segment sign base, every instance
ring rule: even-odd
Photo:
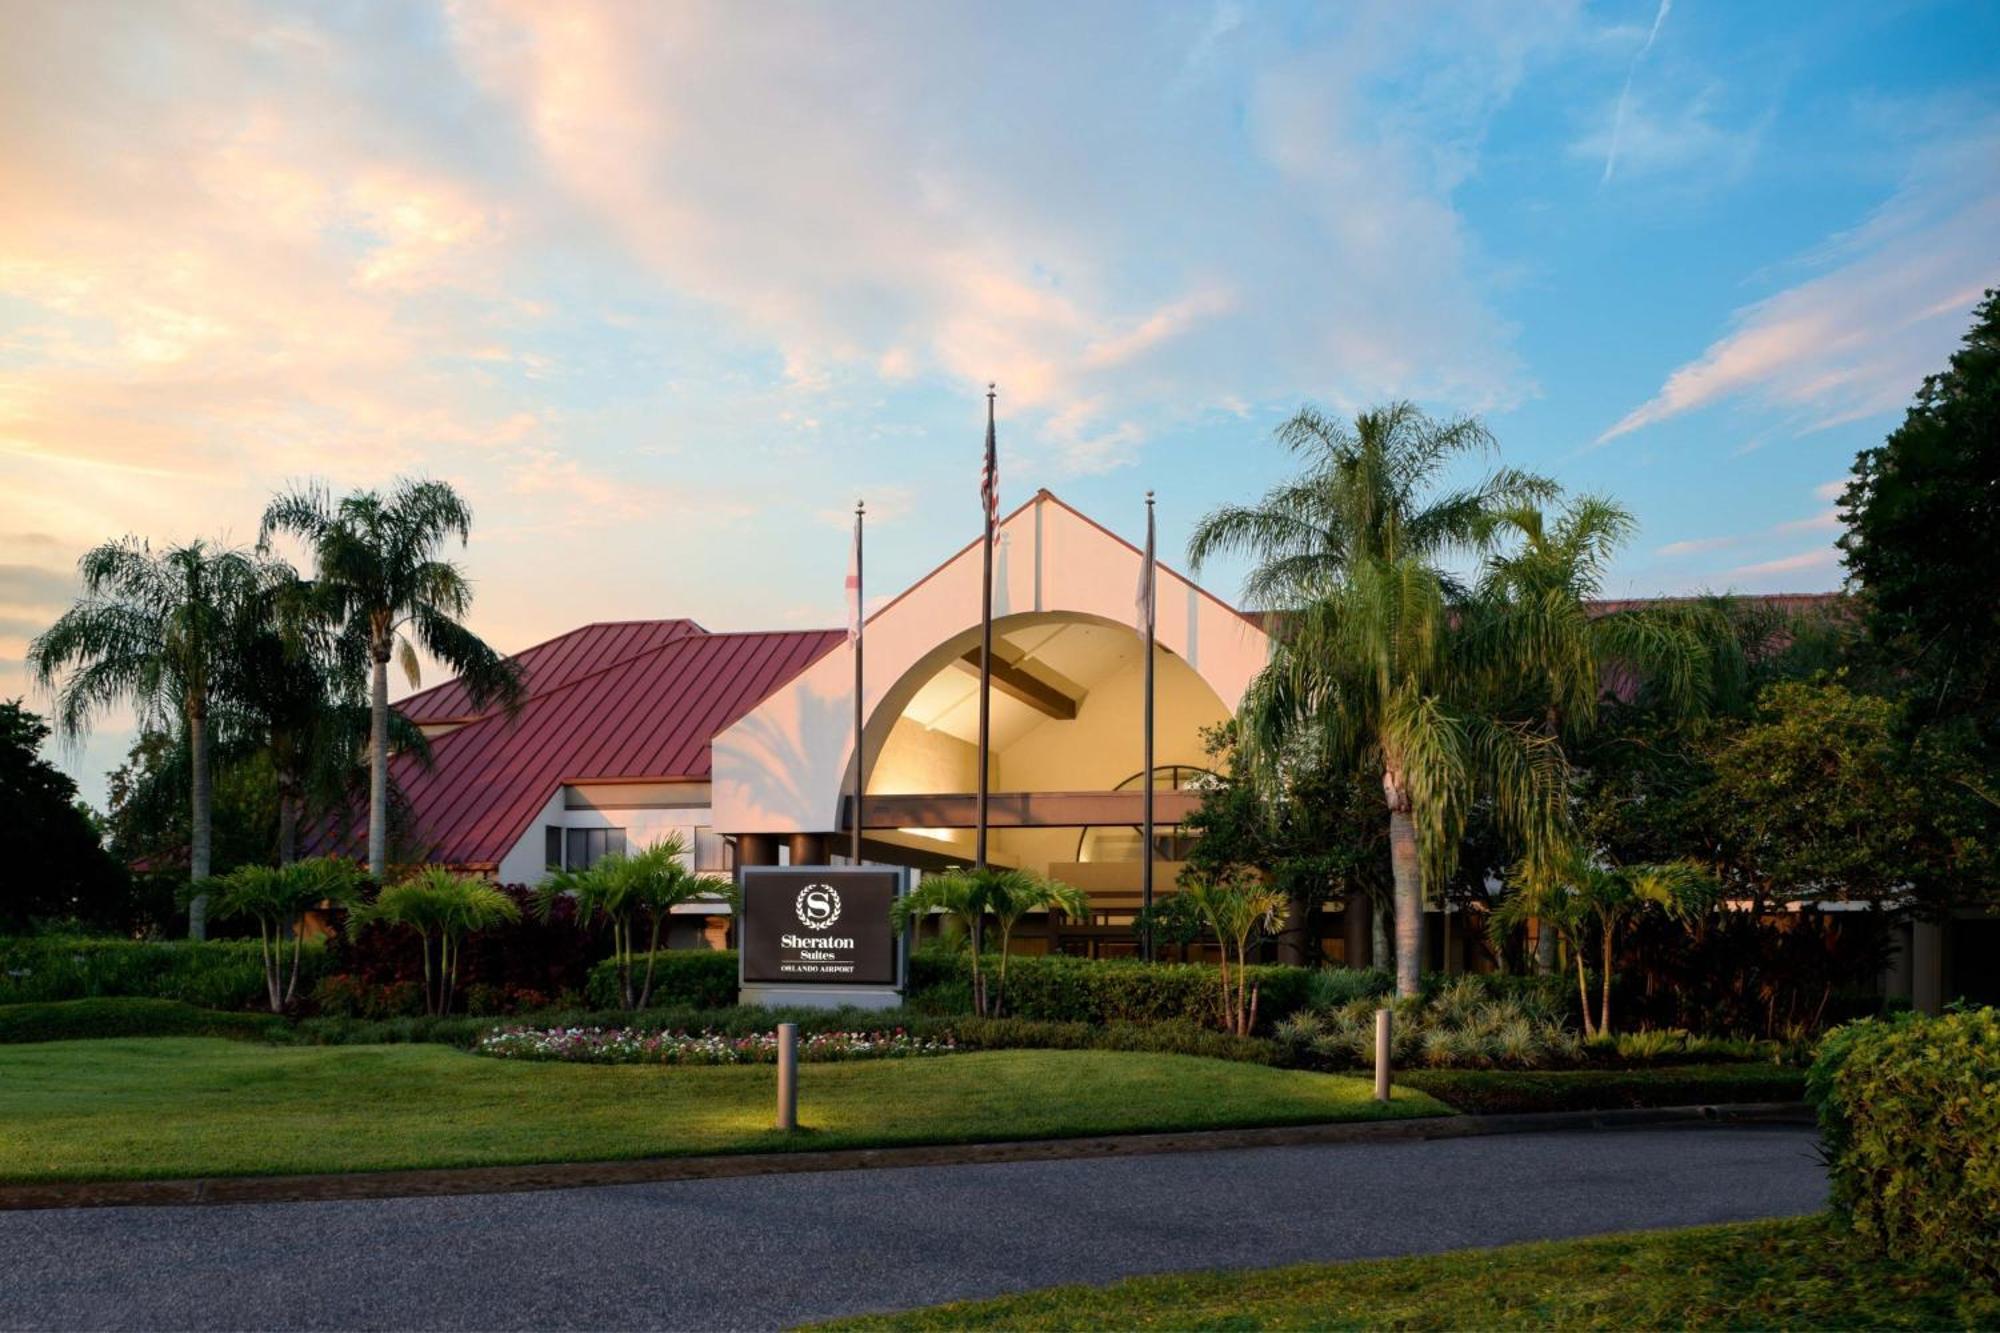
[[[875,988],[848,988],[824,985],[789,986],[775,985],[745,985],[739,991],[739,1003],[747,1006],[828,1009],[847,1007],[874,1010],[895,1008],[902,1004],[902,996],[894,990]]]

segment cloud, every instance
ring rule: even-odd
[[[1621,94],[1609,124],[1571,143],[1571,156],[1604,162],[1600,185],[1610,184],[1614,167],[1623,180],[1672,175],[1692,176],[1698,169],[1698,181],[1705,186],[1741,177],[1751,166],[1762,138],[1763,122],[1732,128],[1720,122],[1721,87],[1712,83],[1677,105],[1667,105],[1665,100],[1634,96],[1629,86]]]
[[[1814,549],[1771,560],[1741,566],[1729,571],[1730,578],[1754,579],[1777,574],[1790,574],[1816,570],[1831,570],[1839,565],[1839,551],[1829,546]]]
[[[1837,500],[1843,495],[1852,479],[1844,477],[1822,483],[1814,488],[1813,493],[1815,498],[1825,501]]]
[[[1828,271],[1735,312],[1731,331],[1669,376],[1658,393],[1598,436],[1599,445],[1699,408],[1741,399],[1780,413],[1800,432],[1819,429],[1893,409],[1907,401],[1925,375],[1941,365],[1962,336],[1972,306],[1996,275],[1991,237],[2000,233],[2000,119],[1988,118],[1967,136],[1924,150],[1896,194],[1853,233],[1837,236],[1805,260]]]
[[[1667,558],[1677,558],[1725,548],[1737,544],[1744,539],[1734,536],[1720,536],[1709,538],[1684,540],[1668,543],[1657,548],[1655,554]]]
[[[1781,522],[1772,527],[1772,533],[1783,534],[1814,531],[1830,531],[1839,529],[1841,525],[1839,511],[1835,509],[1828,509],[1807,518]]]

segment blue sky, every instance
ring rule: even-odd
[[[12,8],[0,74],[0,688],[21,689],[24,643],[65,604],[75,556],[110,535],[252,537],[264,497],[290,477],[358,487],[417,470],[455,481],[475,505],[476,627],[515,648],[591,619],[688,614],[717,629],[839,623],[844,512],[869,497],[873,586],[900,587],[974,534],[983,383],[999,381],[1005,501],[1044,485],[1131,536],[1154,488],[1170,556],[1205,507],[1254,495],[1286,470],[1269,429],[1306,400],[1343,413],[1395,397],[1487,418],[1508,461],[1626,501],[1643,522],[1608,591],[1819,590],[1838,584],[1830,490],[1956,343],[1980,289],[2000,281],[2000,5],[1767,3],[872,6],[428,4],[265,5],[205,0],[106,8],[43,3]],[[115,717],[72,763],[92,791],[131,725]]]

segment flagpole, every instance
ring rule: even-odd
[[[1143,579],[1145,602],[1143,609],[1145,645],[1143,743],[1143,776],[1144,804],[1142,850],[1142,907],[1147,923],[1141,942],[1142,957],[1151,962],[1154,952],[1150,913],[1154,902],[1155,821],[1154,774],[1155,613],[1156,593],[1154,494],[1150,489],[1146,494],[1147,524]]]
[[[989,383],[988,398],[989,415],[982,501],[984,514],[980,675],[979,679],[975,864],[978,869],[986,869],[988,861],[988,844],[991,662],[992,654],[992,601],[994,524],[997,484],[995,413],[995,386]]]
[[[854,622],[853,790],[854,794],[851,851],[851,865],[861,865],[864,819],[864,708],[863,695],[864,669],[865,607],[863,583],[863,542],[865,518],[865,501],[858,500],[855,513],[854,554],[855,577],[853,618]]]

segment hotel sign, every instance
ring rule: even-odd
[[[896,868],[798,867],[744,867],[741,872],[742,918],[739,927],[741,979],[745,986],[839,985],[894,988],[901,985],[898,934],[890,923],[890,909],[903,888],[904,872]]]

